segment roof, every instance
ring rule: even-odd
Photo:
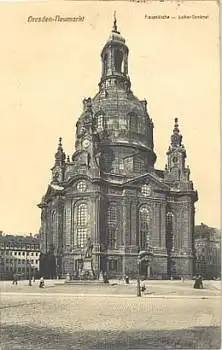
[[[1,235],[0,238],[0,243],[15,243],[32,244],[38,244],[40,243],[39,239],[36,238],[32,236],[28,236],[16,235],[7,234],[5,235]]]

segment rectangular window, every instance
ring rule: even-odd
[[[26,255],[29,256],[29,252],[27,252]]]
[[[122,117],[123,118],[119,119],[119,125],[120,129],[125,130],[129,129],[128,128],[128,123],[126,118]]]
[[[38,256],[38,253],[36,251],[36,256]]]
[[[119,162],[119,170],[122,171],[124,170],[124,163],[123,159],[120,159]]]
[[[109,263],[109,271],[117,271],[117,260],[110,260]]]
[[[133,171],[133,158],[131,155],[130,157],[126,157],[124,160],[124,167],[126,170],[127,171],[131,171],[129,172]]]
[[[18,255],[21,255],[21,252],[18,252]]]
[[[36,260],[35,263],[38,264],[38,260]]]
[[[24,250],[22,253],[23,257],[25,254]]]
[[[144,167],[144,159],[141,159],[140,156],[135,156],[134,159],[134,171],[140,173],[143,171]]]
[[[25,268],[22,268],[22,272],[24,273],[25,272]]]
[[[17,252],[14,252],[15,257],[17,254]]]
[[[31,260],[31,264],[35,263],[34,262],[34,260]]]
[[[103,120],[103,115],[98,115],[97,118],[97,127],[99,130],[103,130],[104,121]]]
[[[33,256],[33,254],[35,253],[31,252],[31,256]]]
[[[117,216],[117,208],[116,204],[112,203],[109,207],[107,213],[107,226],[108,242],[109,248],[114,249],[116,248],[117,242],[117,221],[118,223]]]
[[[21,272],[21,268],[19,266],[18,271],[19,274]]]

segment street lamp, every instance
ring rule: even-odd
[[[137,262],[137,296],[140,297],[141,297],[141,293],[140,280],[140,266],[141,260],[140,262],[140,258],[138,255]]]
[[[150,269],[149,265],[151,261],[152,256],[153,258],[152,248],[149,248],[148,251],[140,251],[138,255],[137,262],[137,296],[140,297],[141,297],[140,277],[140,269],[141,263],[142,261],[146,261],[148,264],[148,266]]]
[[[29,286],[32,286],[31,281],[31,262],[30,264],[29,260],[27,260],[28,269],[29,279]]]

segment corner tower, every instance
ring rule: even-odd
[[[190,180],[190,170],[188,164],[186,167],[186,150],[182,142],[182,136],[179,129],[178,118],[174,118],[174,126],[173,133],[171,136],[171,143],[167,152],[167,163],[165,167],[165,172],[164,177],[166,183],[171,184],[173,183],[175,187],[185,190],[193,190],[193,184]]]

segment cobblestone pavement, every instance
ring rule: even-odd
[[[44,290],[39,289],[37,283],[30,288],[25,280],[17,286],[13,286],[8,282],[1,283],[1,322],[2,326],[1,337],[1,350],[15,350],[19,349],[32,350],[49,349],[53,350],[62,349],[96,350],[105,349],[115,350],[126,349],[220,349],[220,305],[219,290],[208,285],[208,289],[201,290],[199,294],[192,295],[193,289],[188,294],[188,283],[183,286],[179,283],[172,283],[168,281],[157,283],[150,281],[149,285],[153,288],[153,295],[158,289],[157,297],[147,294],[140,298],[135,296],[135,283],[128,286],[120,285],[108,287],[105,294],[103,286],[74,286],[54,285],[54,281],[47,281],[47,286]],[[82,290],[82,295],[76,293],[76,288]],[[115,287],[115,292],[110,295],[106,295]],[[170,291],[177,293],[174,296]]]
[[[177,296],[199,296],[203,297],[216,296],[220,295],[220,291],[221,281],[204,281],[204,289],[197,290],[193,288],[194,281],[186,280],[184,282],[180,281],[159,281],[151,280],[149,281],[144,281],[147,289],[146,292],[151,296],[157,296],[162,295],[170,296],[168,295]],[[91,285],[82,285],[77,283],[72,285],[64,284],[64,280],[46,280],[45,282],[46,288],[44,289],[44,293],[65,293],[99,294],[117,294],[121,295],[123,294],[136,295],[136,281],[132,280],[128,286],[122,281],[115,281],[111,280],[109,284]],[[40,282],[36,281],[30,288],[27,280],[25,281],[19,281],[17,286],[12,285],[11,281],[0,281],[1,292],[32,292],[42,292],[38,287]]]

